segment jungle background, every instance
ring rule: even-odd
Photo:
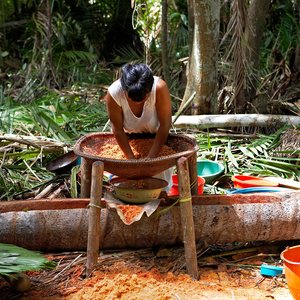
[[[107,130],[107,118],[105,104],[101,101],[109,84],[117,78],[119,67],[128,62],[147,62],[155,73],[165,79],[170,89],[174,114],[244,114],[251,113],[299,116],[300,108],[300,21],[300,5],[298,0],[254,0],[250,1],[176,0],[124,1],[88,0],[66,1],[50,0],[1,0],[0,7],[0,194],[0,200],[19,199],[47,196],[40,193],[51,184],[53,197],[64,194],[74,197],[78,196],[75,167],[65,183],[66,177],[49,172],[45,167],[49,161],[63,153],[70,151],[78,138],[90,132]],[[234,133],[218,134],[198,131],[193,133],[198,141],[203,157],[224,161],[228,177],[235,172],[279,176],[299,179],[299,147],[297,143],[298,131],[288,136],[294,147],[282,146],[282,136],[287,128],[269,128],[269,132],[261,132],[252,127],[245,137]]]

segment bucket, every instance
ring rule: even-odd
[[[169,196],[177,196],[179,195],[178,182],[178,177],[175,173],[173,176],[172,174],[172,186],[169,192],[168,193]],[[205,182],[205,179],[200,176],[198,176],[198,194],[203,194]]]
[[[287,247],[281,254],[281,258],[284,263],[285,275],[288,287],[294,299],[299,300],[300,300],[300,245],[297,246],[289,247]]]

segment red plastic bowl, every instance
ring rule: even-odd
[[[170,196],[177,196],[179,195],[178,182],[178,177],[175,173],[173,176],[172,174],[172,182],[173,184],[168,194]],[[205,182],[205,179],[203,178],[204,177],[198,176],[198,194],[203,194]]]
[[[253,176],[240,175],[236,175],[232,177],[232,181],[234,182],[234,187],[236,188],[240,188],[259,187],[277,187],[278,185],[278,183],[272,182],[272,181],[257,177]]]

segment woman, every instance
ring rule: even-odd
[[[171,125],[172,109],[170,95],[168,87],[165,81],[156,76],[154,76],[150,68],[145,64],[126,64],[121,71],[121,77],[109,86],[107,94],[105,98],[107,107],[108,114],[113,132],[119,145],[127,159],[135,159],[134,155],[128,141],[127,133],[155,133],[154,141],[146,158],[155,158],[166,141],[168,136]],[[168,169],[163,176],[168,181],[170,181],[171,173]]]

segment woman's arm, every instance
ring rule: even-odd
[[[105,97],[108,115],[111,123],[112,130],[117,141],[120,147],[127,159],[135,159],[135,157],[129,144],[128,139],[123,127],[123,114],[122,109],[114,100],[108,91]]]
[[[162,147],[165,143],[167,139],[171,125],[172,115],[172,108],[169,90],[166,82],[161,79],[160,78],[157,84],[156,95],[156,109],[158,118],[160,125],[157,132],[155,137],[154,142],[148,154],[147,158],[153,158],[157,156]]]

